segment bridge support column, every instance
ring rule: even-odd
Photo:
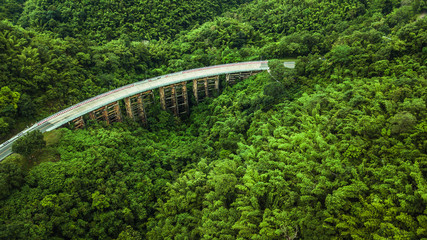
[[[135,95],[124,99],[125,103],[126,111],[128,117],[133,119],[134,120],[138,119],[139,117],[143,123],[147,123],[147,119],[145,107],[150,104],[151,104],[154,99],[153,93],[151,90],[146,92],[140,93]]]
[[[197,102],[205,97],[208,97],[213,96],[213,92],[215,91],[219,92],[219,77],[217,74],[217,76],[201,78],[202,79],[197,79],[193,80],[193,92]]]
[[[231,85],[235,84],[235,80],[238,79],[240,79],[240,73],[233,73],[229,74],[226,74],[226,82],[230,85]]]
[[[262,71],[251,71],[249,72],[242,72],[240,73],[240,77],[241,79],[245,79],[251,76],[252,76],[257,74]]]
[[[84,116],[81,116],[71,121],[74,125],[74,128],[77,129],[81,129],[85,127],[85,123],[83,117]]]
[[[90,113],[89,114],[91,119],[99,121],[100,120],[106,121],[107,125],[108,125],[113,122],[121,122],[122,120],[119,103],[120,102],[116,101],[98,109]]]
[[[106,106],[106,111],[108,116],[108,120],[107,123],[117,122],[121,122],[122,120],[122,119],[119,102],[117,101]]]
[[[233,85],[237,79],[242,80],[240,79],[245,79],[253,75],[255,75],[262,71],[252,71],[248,72],[242,72],[236,73],[226,74],[226,81],[229,85]]]
[[[124,98],[126,113],[128,117],[134,119],[133,109],[132,108],[131,101],[131,97],[126,97],[128,98]]]
[[[177,114],[181,115],[184,114],[188,114],[189,112],[188,95],[187,91],[187,87],[186,82],[181,83],[183,84],[176,84],[176,98],[177,110]]]
[[[164,110],[171,110],[174,114],[176,116],[189,113],[188,98],[187,91],[186,82],[182,82],[164,87],[159,87],[161,105]]]
[[[102,107],[89,113],[90,119],[98,121],[100,120],[105,121],[109,120],[105,117],[106,115],[105,107],[106,106]]]

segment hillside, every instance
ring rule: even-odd
[[[427,238],[426,192],[427,158],[427,30],[427,18],[417,17],[427,9],[425,1],[267,1],[211,1],[206,12],[200,13],[204,3],[182,4],[178,1],[166,1],[159,9],[131,14],[136,9],[152,8],[153,2],[141,1],[132,6],[125,1],[92,1],[78,4],[74,1],[1,1],[15,8],[0,8],[0,17],[7,19],[0,23],[0,134],[5,139],[26,124],[79,101],[116,87],[152,76],[197,67],[248,60],[297,58],[295,71],[285,70],[277,60],[270,61],[271,75],[265,72],[225,88],[221,95],[193,106],[189,118],[176,118],[158,107],[152,108],[148,127],[128,120],[107,127],[100,123],[91,123],[83,130],[60,129],[45,136],[49,145],[32,160],[15,155],[0,164],[0,239],[420,239]],[[179,6],[178,12],[166,11],[174,4]]]

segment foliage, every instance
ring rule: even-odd
[[[6,162],[8,163],[4,163],[0,164],[0,199],[4,199],[8,197],[10,197],[9,196],[13,190],[16,190],[20,188],[25,182],[25,171],[19,166],[14,163],[12,163]]]
[[[20,97],[20,95],[18,92],[14,92],[12,91],[7,87],[2,87],[0,90],[0,109],[4,110],[2,109],[9,107],[10,104],[11,108],[16,109],[17,107],[17,103]]]
[[[196,0],[188,1],[139,1],[135,2],[131,1],[81,1],[77,2],[73,1],[52,1],[26,0],[24,10],[18,22],[25,27],[30,27],[37,30],[50,31],[61,37],[70,37],[77,38],[88,37],[98,42],[103,43],[123,37],[128,38],[133,41],[137,41],[172,37],[181,31],[203,22],[239,4],[246,2],[241,0],[235,0],[231,1],[219,0],[204,2]],[[99,29],[100,25],[105,27]]]
[[[14,21],[12,22],[17,22],[18,19],[23,10],[23,7],[25,0],[0,0],[0,20],[7,19]]]
[[[283,94],[285,91],[285,87],[282,83],[278,82],[272,82],[264,87],[264,95],[273,97],[274,98],[280,98]]]
[[[20,98],[20,94],[17,92],[13,92],[9,87],[5,86],[0,89],[0,135],[6,134],[9,130],[11,125],[14,121],[13,122],[13,117],[15,117],[17,111],[16,110],[18,106],[17,104]]]
[[[46,142],[43,138],[43,134],[38,130],[34,130],[36,131],[31,131],[19,138],[13,143],[12,147],[12,151],[16,153],[20,154],[27,158],[34,154],[36,151],[40,151],[42,149],[46,146]]]
[[[26,171],[6,161],[0,164],[0,239],[326,239],[427,239],[426,192],[427,158],[426,65],[427,18],[419,15],[426,10],[424,1],[281,1],[275,0],[198,2],[194,1],[138,2],[133,5],[126,1],[33,1],[26,1],[23,14],[13,17],[4,8],[0,8],[0,17],[11,19],[0,23],[0,84],[3,101],[0,127],[6,135],[26,118],[38,118],[71,104],[122,85],[165,73],[216,64],[249,60],[297,57],[295,71],[285,70],[281,61],[270,61],[270,68],[276,82],[266,72],[224,88],[221,95],[192,107],[188,118],[176,119],[156,106],[148,111],[148,126],[143,127],[135,123],[117,123],[104,128],[90,122],[84,130],[73,131],[63,128],[60,141],[50,146],[58,155],[59,161],[42,163]],[[19,19],[25,29],[13,24]]]

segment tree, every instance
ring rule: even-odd
[[[33,101],[29,95],[27,94],[23,94],[20,99],[18,105],[18,111],[20,116],[27,117],[29,118],[35,115],[36,114],[35,105]]]
[[[27,158],[28,157],[33,157],[32,154],[33,154],[38,150],[42,149],[46,146],[46,142],[43,138],[43,134],[38,130],[36,130],[28,133],[17,140],[16,140],[12,146],[12,151],[16,153],[20,154]]]
[[[21,167],[13,163],[9,162],[5,162],[0,164],[0,199],[4,199],[7,198],[13,189],[16,189],[21,187],[25,181],[25,173]]]
[[[351,47],[347,45],[338,45],[333,48],[328,55],[333,62],[338,65],[343,65],[348,64],[351,60]]]
[[[283,83],[286,87],[287,87],[291,86],[294,82],[295,72],[293,69],[289,69],[285,67],[283,62],[279,60],[275,59],[274,60],[270,60],[268,64],[270,69],[269,70],[270,75],[275,81]]]
[[[268,61],[269,68],[269,72],[271,77],[275,80],[279,82],[283,79],[285,70],[286,70],[282,62],[276,59],[275,59]]]
[[[117,240],[137,240],[142,239],[141,235],[138,231],[134,230],[131,226],[126,226],[126,229],[121,232],[118,237]]]
[[[407,132],[411,130],[416,123],[417,121],[416,117],[411,114],[412,113],[406,112],[399,112],[390,120],[391,126],[391,133],[394,134],[398,134]]]
[[[263,91],[264,95],[272,97],[272,98],[277,99],[281,98],[284,94],[285,93],[285,89],[284,85],[278,82],[272,82],[264,87]]]
[[[18,92],[13,92],[9,87],[5,86],[0,89],[0,106],[2,107],[12,104],[15,109],[17,108],[17,102],[19,101],[20,95]]]
[[[17,92],[12,91],[9,87],[5,86],[0,89],[0,114],[1,112],[3,116],[13,117],[15,114],[18,106],[17,104],[20,98],[20,94]]]
[[[0,135],[3,135],[8,133],[10,129],[10,125],[6,119],[4,118],[0,118]]]

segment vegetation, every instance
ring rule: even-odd
[[[217,0],[206,2],[196,0],[186,1],[181,0],[169,1],[150,1],[144,0],[135,2],[127,1],[82,1],[78,2],[69,0],[58,2],[52,1],[26,0],[24,7],[23,12],[18,21],[23,27],[30,27],[40,31],[50,31],[59,37],[88,38],[97,42],[104,43],[115,39],[122,38],[126,40],[134,40],[138,41],[172,37],[181,31],[186,29],[213,17],[233,7],[246,2],[245,0],[235,0],[229,1],[221,0]]]
[[[295,70],[284,68],[280,60],[270,61],[270,72],[264,72],[224,89],[221,95],[193,106],[189,118],[175,118],[156,107],[150,109],[147,127],[128,120],[108,126],[89,122],[85,129],[76,131],[64,128],[49,134],[49,145],[31,167],[11,159],[0,162],[0,239],[420,239],[427,238],[427,107],[427,17],[420,17],[427,9],[425,1],[366,0],[354,1],[212,1],[208,3],[196,1],[139,2],[133,5],[124,1],[22,1],[4,0],[0,7],[0,37],[0,136],[5,139],[24,125],[79,101],[122,85],[160,74],[209,65],[247,60],[297,58]]]
[[[36,151],[40,151],[41,150],[46,146],[46,142],[43,137],[43,135],[39,130],[35,130],[28,133],[18,139],[13,143],[12,150],[15,153],[21,154],[23,156],[27,158],[30,158]]]

